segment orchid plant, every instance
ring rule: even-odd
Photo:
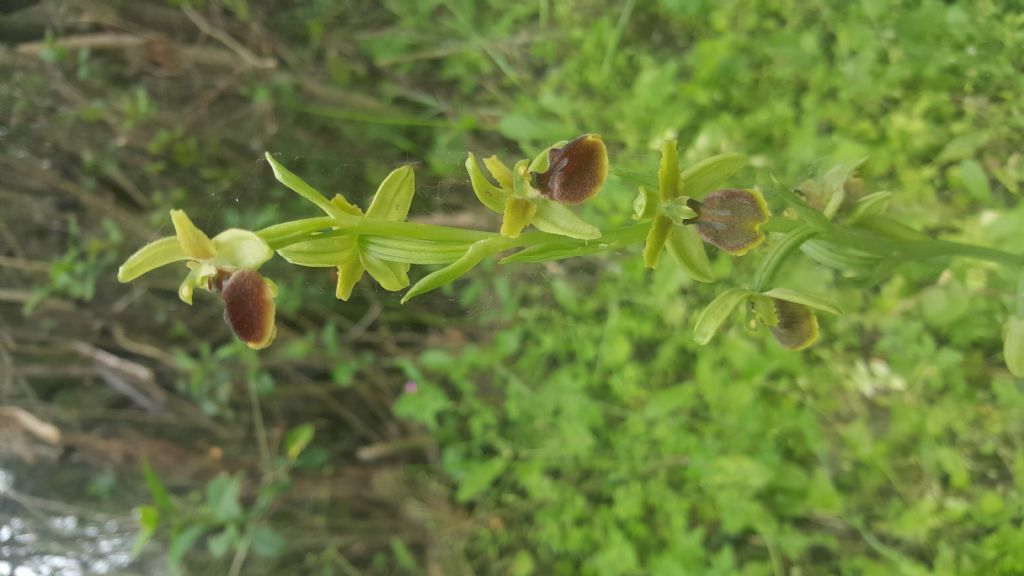
[[[698,282],[716,282],[706,245],[738,258],[763,245],[767,234],[777,235],[748,284],[725,289],[696,317],[694,338],[705,345],[741,304],[746,304],[749,326],[765,325],[783,348],[801,351],[819,339],[818,313],[839,314],[840,309],[821,296],[774,285],[778,271],[799,251],[823,265],[853,276],[878,280],[905,262],[951,256],[976,258],[1024,271],[1024,256],[996,249],[929,238],[886,215],[891,193],[865,193],[853,167],[839,167],[794,191],[779,185],[773,191],[785,209],[773,217],[759,189],[726,187],[747,162],[739,154],[721,154],[680,171],[675,140],[663,142],[657,178],[623,172],[619,175],[640,185],[633,207],[635,224],[605,231],[581,218],[571,207],[599,193],[609,172],[608,152],[600,136],[588,133],[570,141],[558,142],[531,159],[520,159],[511,168],[494,155],[482,160],[488,178],[471,152],[465,164],[474,194],[485,207],[503,216],[498,232],[407,222],[415,187],[411,166],[398,167],[385,178],[365,211],[338,194],[329,199],[266,153],[277,180],[322,210],[322,216],[285,222],[256,231],[228,229],[210,239],[180,210],[170,211],[176,234],[145,245],[121,266],[117,278],[125,283],[159,267],[184,260],[189,271],[179,290],[179,298],[190,305],[196,288],[220,295],[225,301],[225,319],[240,339],[255,350],[270,345],[276,333],[274,319],[276,286],[258,271],[275,254],[295,265],[337,269],[336,298],[346,300],[366,273],[387,291],[405,291],[402,302],[451,283],[488,258],[500,256],[500,263],[537,263],[608,252],[643,243],[642,258],[648,269],[661,265],[666,248],[672,260]],[[1004,329],[1004,357],[1012,373],[1024,377],[1024,272],[1013,311]],[[412,265],[441,266],[412,283],[408,275]]]

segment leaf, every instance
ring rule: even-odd
[[[241,516],[242,510],[239,500],[241,487],[241,476],[231,476],[225,473],[221,473],[208,483],[206,489],[206,501],[214,519],[220,522],[226,522],[235,520]]]
[[[410,282],[407,273],[410,264],[383,260],[364,252],[360,251],[360,261],[367,271],[385,290],[392,291],[398,291],[408,287]]]
[[[211,536],[207,540],[207,547],[211,555],[215,558],[219,559],[224,557],[230,549],[238,544],[239,535],[238,530],[234,525],[231,525],[220,532]]]
[[[659,196],[663,203],[680,196],[680,175],[678,164],[677,141],[674,139],[668,139],[662,144],[658,175],[659,189]]]
[[[799,248],[801,244],[819,233],[816,229],[805,225],[801,225],[791,231],[777,244],[771,250],[755,274],[752,286],[755,291],[761,290],[772,281],[779,268],[791,252]]]
[[[145,545],[154,535],[159,523],[160,512],[158,508],[153,506],[140,506],[137,511],[139,521],[140,529],[132,548],[131,555],[133,559],[138,557]]]
[[[500,244],[495,243],[494,239],[486,239],[474,243],[459,259],[448,266],[431,273],[421,279],[406,292],[401,301],[403,304],[416,296],[420,295],[452,282],[470,270],[485,258],[500,249]]]
[[[129,282],[150,271],[173,262],[189,259],[182,248],[177,236],[170,236],[149,243],[145,245],[129,257],[119,268],[117,278],[119,282],[124,283]]]
[[[602,233],[598,228],[584,221],[568,207],[544,198],[537,198],[533,200],[537,206],[537,211],[532,220],[533,226],[539,230],[550,233],[580,239],[590,240],[600,238]]]
[[[278,254],[287,261],[293,264],[310,267],[335,267],[352,258],[356,248],[356,238],[352,236],[329,236],[300,242],[278,250]]]
[[[827,231],[831,226],[829,219],[808,204],[794,192],[778,185],[773,192],[789,205],[796,212],[798,217],[807,225],[819,231]]]
[[[1003,348],[1004,360],[1010,372],[1015,376],[1019,378],[1024,378],[1024,318],[1017,316],[1011,316],[1006,323],[1004,331],[1004,344]]]
[[[848,224],[855,224],[866,218],[881,215],[887,210],[892,197],[892,193],[887,191],[880,191],[865,196],[857,201],[850,215],[847,219]]]
[[[603,252],[607,252],[612,244],[624,244],[620,242],[608,243],[599,241],[591,243],[582,243],[578,242],[566,243],[553,243],[530,246],[502,259],[500,264],[523,263],[534,263],[552,261],[581,256]]]
[[[714,278],[710,262],[701,239],[695,230],[689,226],[673,225],[668,235],[667,246],[669,251],[684,270],[694,279],[701,282],[713,282]]]
[[[456,495],[456,500],[461,503],[467,502],[490,487],[505,469],[508,463],[503,459],[495,458],[487,461],[470,463],[466,464],[466,470],[459,481],[459,485]]]
[[[471,244],[467,242],[442,242],[404,238],[362,235],[359,239],[360,248],[370,255],[385,260],[421,265],[426,264],[446,264],[459,259]]]
[[[168,549],[167,557],[169,572],[172,576],[180,576],[183,574],[182,569],[182,561],[185,555],[192,547],[195,542],[206,532],[208,528],[200,524],[195,524],[174,535],[171,539]]]
[[[465,165],[470,178],[473,190],[480,202],[489,209],[497,213],[503,213],[505,205],[505,200],[508,195],[508,193],[490,182],[479,168],[475,156],[469,152]]]
[[[725,184],[731,176],[745,167],[747,163],[746,157],[739,154],[727,153],[708,158],[697,163],[682,172],[679,178],[679,194],[699,199]]]
[[[166,488],[148,462],[145,458],[142,463],[143,474],[147,486],[155,504],[158,509],[164,511],[173,511],[173,506]]]
[[[286,455],[290,462],[294,462],[310,443],[313,439],[315,435],[315,428],[313,424],[307,422],[294,427],[287,433],[284,443]]]
[[[787,288],[775,288],[761,294],[767,297],[803,305],[832,314],[841,315],[842,313],[841,309],[821,297]]]
[[[737,288],[733,288],[724,292],[703,309],[696,322],[694,333],[694,340],[701,345],[706,345],[714,336],[725,321],[738,305],[753,294],[748,290]]]
[[[366,216],[372,219],[395,221],[404,221],[407,217],[415,190],[415,181],[413,169],[409,166],[402,166],[389,174],[381,183],[369,207],[366,212]]]
[[[986,201],[991,198],[991,187],[986,173],[983,167],[976,160],[968,159],[960,162],[956,169],[955,174],[961,185],[976,199]]]
[[[318,207],[328,215],[340,222],[355,223],[358,219],[353,215],[346,212],[333,204],[317,190],[282,165],[266,151],[265,157],[272,168],[276,179],[281,183]]]
[[[249,536],[251,540],[251,548],[256,555],[267,558],[278,558],[286,552],[287,548],[287,543],[280,533],[268,526],[262,525],[258,525],[249,530]]]

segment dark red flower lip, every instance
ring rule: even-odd
[[[222,294],[225,304],[225,320],[239,338],[251,348],[256,349],[264,348],[272,342],[276,334],[275,317],[276,306],[273,297],[273,291],[260,274],[252,270],[239,270],[230,274],[222,283]]]
[[[578,204],[596,195],[603,185],[608,173],[608,160],[606,148],[601,138],[594,134],[585,134],[571,141],[562,147],[550,149],[548,153],[549,166],[545,173],[531,173],[531,185],[547,198],[563,204]]]

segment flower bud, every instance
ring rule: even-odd
[[[239,338],[251,348],[260,349],[269,346],[276,334],[275,317],[274,288],[259,273],[252,270],[240,270],[229,275],[222,283],[222,294],[226,306],[225,313],[225,320]]]
[[[551,148],[548,153],[548,169],[541,173],[532,173],[531,185],[547,198],[563,204],[578,204],[596,195],[603,185],[608,173],[608,160],[606,147],[600,137],[594,134],[586,134],[571,141],[561,148]]]

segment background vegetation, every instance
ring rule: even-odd
[[[0,503],[0,575],[22,564],[38,573],[209,574],[793,574],[1024,574],[1024,386],[1003,368],[1000,331],[1018,278],[1005,270],[960,260],[905,267],[877,286],[852,284],[805,260],[785,271],[789,285],[836,296],[848,314],[823,320],[823,341],[804,353],[791,353],[735,322],[707,348],[692,343],[692,320],[721,287],[695,284],[670,263],[646,272],[636,251],[539,266],[495,266],[408,304],[364,282],[349,303],[335,302],[329,274],[268,264],[281,289],[278,342],[258,355],[234,341],[213,298],[199,298],[191,309],[176,300],[177,275],[166,270],[130,287],[115,283],[115,266],[137,246],[170,230],[167,209],[184,206],[207,232],[310,214],[309,208],[275,182],[261,152],[268,149],[319,188],[364,200],[392,167],[413,161],[419,186],[413,219],[495,229],[494,217],[476,205],[461,167],[467,150],[515,158],[586,131],[604,135],[615,168],[653,172],[661,139],[677,136],[685,163],[727,150],[749,154],[754,166],[737,184],[799,184],[838,163],[870,156],[860,173],[869,190],[892,190],[896,215],[933,235],[1019,251],[1024,120],[1024,12],[1016,1],[763,0],[607,2],[171,0],[120,1],[0,0]],[[634,188],[614,178],[586,209],[591,220],[609,226],[628,219]],[[762,255],[714,258],[719,276],[740,279]],[[154,538],[130,558],[139,531]]]

